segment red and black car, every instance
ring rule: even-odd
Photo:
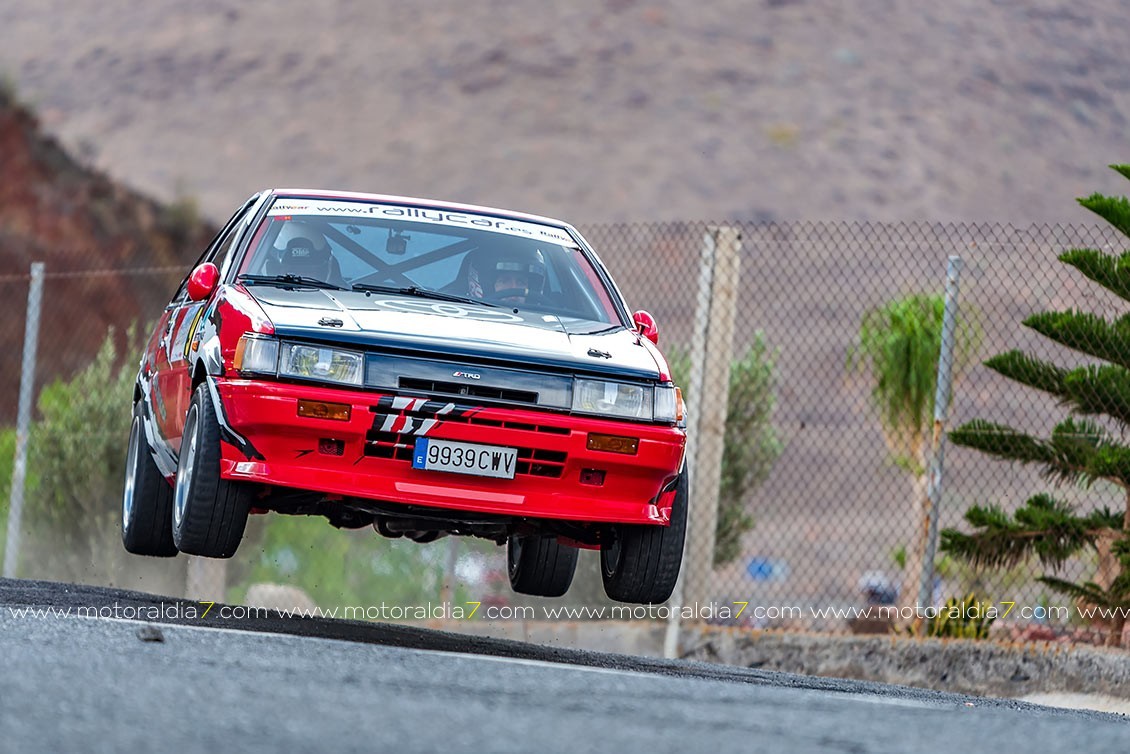
[[[137,376],[123,505],[123,542],[130,552],[164,557],[180,552],[211,557],[233,556],[251,513],[322,515],[337,527],[372,526],[383,535],[427,542],[446,535],[474,535],[507,545],[510,582],[517,592],[558,597],[570,586],[579,548],[600,549],[605,591],[616,600],[645,603],[668,599],[680,569],[688,502],[683,402],[658,347],[655,322],[645,311],[632,315],[601,261],[573,227],[558,221],[502,210],[390,196],[306,190],[266,190],[251,197],[229,220],[176,292],[149,341]]]

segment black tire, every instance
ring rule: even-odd
[[[173,540],[179,550],[188,554],[217,558],[228,558],[234,555],[242,538],[251,506],[251,494],[248,486],[220,478],[221,442],[220,428],[207,384],[201,384],[194,392],[185,421],[173,499],[172,532]]]
[[[125,549],[132,554],[159,557],[173,557],[178,551],[173,539],[171,529],[173,498],[173,489],[159,471],[152,457],[143,424],[141,403],[134,406],[127,456],[122,506],[122,539]]]
[[[602,546],[600,559],[603,584],[608,597],[616,601],[641,604],[659,604],[669,599],[677,581],[681,566],[689,502],[689,471],[685,470],[678,479],[669,526],[643,525],[624,525],[614,528],[612,541]]]
[[[579,552],[576,548],[560,544],[554,536],[533,535],[529,536],[510,535],[507,545],[508,575],[514,592],[543,597],[560,597],[567,592],[573,579],[578,560]]]

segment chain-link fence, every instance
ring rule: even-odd
[[[740,274],[737,278],[730,381],[702,375],[697,385],[728,385],[731,422],[736,415],[743,425],[726,436],[732,446],[721,453],[719,524],[711,553],[688,548],[685,569],[706,562],[706,581],[682,599],[708,605],[749,604],[740,621],[757,625],[845,630],[850,622],[836,610],[894,599],[921,519],[924,474],[919,457],[902,457],[871,396],[876,377],[861,355],[861,326],[868,312],[916,294],[942,295],[949,256],[962,257],[959,322],[971,332],[975,353],[967,368],[955,370],[948,426],[981,417],[1045,435],[1065,414],[1052,398],[1005,379],[980,364],[987,357],[1016,347],[1068,367],[1085,361],[1021,325],[1023,318],[1039,311],[1080,309],[1115,318],[1122,302],[1055,259],[1068,248],[1090,247],[1118,253],[1120,237],[1106,226],[1012,226],[915,223],[843,223],[728,224],[740,233]],[[650,310],[659,324],[660,342],[685,388],[695,363],[702,251],[714,231],[705,222],[600,226],[581,229],[613,274],[631,306]],[[141,347],[125,335],[131,321],[146,325],[157,316],[185,270],[162,269],[88,272],[46,270],[37,375],[42,419],[43,385],[58,377],[71,377],[95,358],[109,325],[117,328],[118,354]],[[972,504],[998,503],[1009,510],[1050,486],[1037,470],[994,461],[982,454],[950,446],[941,482],[940,527],[961,527],[963,513]],[[933,596],[941,599],[976,588],[992,600],[1034,605],[1052,597],[1035,580],[1039,565],[982,574],[939,553]],[[0,427],[14,428],[29,277],[17,274],[0,278],[0,303],[8,326],[1,328]],[[483,566],[454,568],[447,543],[429,546],[427,589],[439,588],[436,569],[471,580],[500,569],[504,555],[472,552]],[[1064,488],[1056,493],[1068,500],[1121,510],[1125,493],[1098,483],[1090,489]],[[104,562],[124,555],[76,548],[78,578],[104,580]],[[184,571],[131,557],[129,562],[160,571],[157,582],[129,581],[173,592]],[[271,555],[272,534],[260,532],[242,574],[261,572]],[[117,497],[89,505],[76,500],[73,510],[104,517],[99,526],[114,528]],[[6,485],[13,430],[3,430],[0,485]],[[1067,578],[1089,577],[1097,565],[1091,558],[1071,562]],[[30,554],[21,559],[20,576],[49,576]],[[377,560],[394,546],[367,532]],[[88,423],[75,442],[108,429]],[[688,396],[695,410],[719,396]],[[29,497],[43,492],[42,480],[31,479]],[[590,592],[574,589],[574,600],[588,600]],[[700,499],[690,526],[699,523]],[[354,541],[356,533],[330,532]]]
[[[1083,363],[1082,356],[1056,346],[1021,324],[1025,317],[1038,311],[1078,308],[1113,318],[1121,314],[1120,301],[1055,258],[1067,248],[1090,247],[1118,253],[1120,236],[1104,226],[1012,226],[945,224],[790,223],[743,225],[740,280],[734,352],[740,358],[761,334],[773,366],[775,393],[771,424],[781,448],[765,481],[741,497],[753,523],[735,551],[716,565],[705,593],[687,596],[732,607],[740,601],[763,609],[749,621],[756,624],[844,629],[844,608],[892,600],[904,581],[903,562],[920,526],[924,475],[913,459],[897,458],[871,397],[877,375],[851,365],[866,313],[916,294],[943,294],[949,255],[962,257],[959,322],[975,331],[976,354],[967,370],[957,372],[949,413],[949,427],[980,417],[1046,436],[1064,414],[1053,398],[1005,379],[979,363],[987,357],[1016,347],[1068,367]],[[710,230],[705,225],[592,228],[588,233],[634,305],[651,307],[663,332],[661,344],[687,347],[692,334],[699,250]],[[964,511],[974,504],[999,504],[1009,510],[1050,486],[1037,469],[1006,464],[969,450],[951,447],[945,458],[939,526],[960,528]],[[1001,573],[979,573],[941,554],[934,599],[964,594],[973,588],[994,601],[1033,606],[1047,600],[1062,602],[1034,581],[1039,565]],[[1124,508],[1124,492],[1099,483],[1088,490],[1060,489],[1058,496],[1093,507]],[[1095,562],[1072,562],[1066,578],[1091,575]],[[691,549],[689,563],[709,556]]]
[[[129,586],[165,594],[181,594],[184,590],[184,564],[130,556],[121,547],[118,531],[121,495],[132,383],[147,330],[186,272],[180,267],[81,269],[88,254],[53,255],[57,264],[45,266],[42,278],[34,371],[35,375],[19,526],[0,545],[6,557],[9,543],[17,545],[19,557],[0,559],[19,576]],[[0,311],[8,325],[0,333],[6,358],[0,363],[0,379],[5,387],[0,399],[0,509],[8,519],[14,463],[24,336],[32,282],[30,274],[0,276]],[[58,269],[60,258],[67,261],[71,269]]]

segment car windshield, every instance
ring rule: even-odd
[[[245,281],[259,283],[278,276],[317,281],[361,294],[377,292],[517,308],[570,320],[609,323],[621,322],[610,295],[592,263],[565,230],[549,225],[454,210],[352,201],[278,198],[255,236],[259,241],[238,270]]]

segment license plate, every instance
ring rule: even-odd
[[[458,442],[427,438],[417,438],[413,456],[413,467],[419,469],[444,471],[471,475],[510,479],[514,478],[518,450],[514,448]]]

